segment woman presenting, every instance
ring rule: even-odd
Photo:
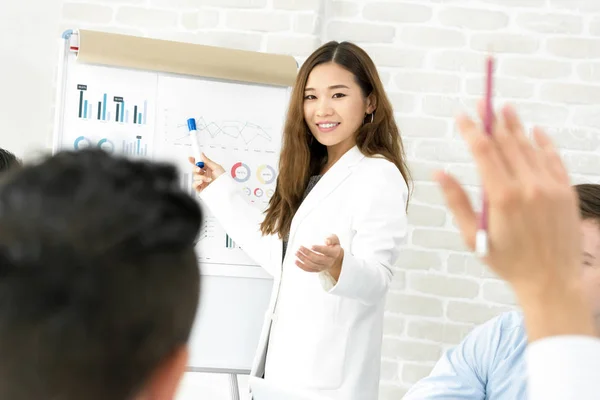
[[[317,49],[300,68],[292,93],[283,135],[276,190],[264,215],[247,203],[236,185],[220,165],[203,155],[204,169],[194,169],[194,184],[202,199],[229,234],[245,252],[274,277],[273,291],[253,368],[252,374],[288,387],[305,389],[335,399],[354,400],[377,399],[378,390],[385,296],[393,275],[392,269],[407,233],[406,213],[409,175],[401,138],[394,120],[393,111],[373,62],[362,49],[348,42],[330,42]]]

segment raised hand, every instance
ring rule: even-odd
[[[489,251],[483,261],[500,276],[512,285],[526,313],[530,340],[550,333],[585,332],[593,330],[580,288],[581,272],[580,220],[576,193],[569,181],[568,173],[551,141],[541,129],[533,129],[533,142],[527,138],[515,111],[510,107],[504,107],[495,122],[493,136],[487,136],[473,120],[466,116],[457,117],[457,125],[473,156],[481,177],[484,190],[488,196],[489,225],[488,229]],[[468,247],[474,250],[478,219],[465,192],[456,179],[440,171],[434,178],[439,182],[449,207],[456,218],[463,237]],[[578,312],[561,312],[568,309]]]

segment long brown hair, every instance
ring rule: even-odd
[[[394,120],[393,109],[386,95],[375,65],[366,52],[353,43],[332,41],[323,45],[310,55],[299,70],[292,93],[284,129],[276,189],[265,212],[265,218],[261,225],[261,231],[264,235],[277,233],[280,238],[285,238],[290,230],[291,222],[302,201],[310,176],[317,174],[327,159],[327,148],[312,137],[304,118],[304,92],[310,72],[318,65],[331,62],[339,65],[353,74],[365,97],[373,95],[377,104],[373,115],[365,116],[365,122],[358,131],[355,139],[358,148],[366,156],[380,155],[395,164],[409,185],[410,175],[399,130]]]

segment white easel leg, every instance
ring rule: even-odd
[[[230,398],[233,400],[240,400],[239,390],[237,376],[236,374],[228,374],[228,379],[230,386],[230,391],[229,389],[230,394]]]

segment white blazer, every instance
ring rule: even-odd
[[[304,200],[293,219],[285,258],[282,263],[282,242],[276,235],[262,236],[259,229],[264,215],[247,203],[234,181],[225,173],[216,179],[201,193],[201,197],[228,233],[245,252],[274,277],[273,290],[252,371],[252,376],[261,376],[285,386],[307,390],[332,399],[357,400],[377,399],[378,393],[385,296],[393,275],[393,268],[407,233],[406,207],[408,192],[407,184],[394,164],[381,157],[366,157],[354,146],[326,172]],[[295,265],[295,253],[300,246],[323,244],[326,237],[333,233],[339,237],[344,254],[341,274],[337,283],[325,274],[305,272]]]

